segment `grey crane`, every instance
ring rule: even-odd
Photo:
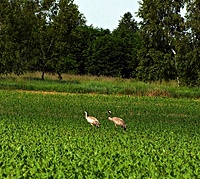
[[[93,126],[100,127],[100,123],[96,118],[92,116],[88,116],[86,110],[85,112],[85,117],[88,122]]]
[[[108,120],[112,121],[115,125],[117,128],[117,126],[121,126],[125,131],[126,129],[126,124],[124,120],[118,117],[110,117],[111,115],[111,111],[110,110],[108,111],[109,117],[108,115]]]

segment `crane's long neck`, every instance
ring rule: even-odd
[[[112,117],[109,116],[108,118],[111,122],[113,120]]]
[[[111,113],[109,111],[108,116],[108,118],[111,122],[112,120]]]
[[[87,120],[87,112],[85,112],[85,117]]]

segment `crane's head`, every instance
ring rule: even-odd
[[[111,111],[109,109],[108,113],[111,114]]]
[[[111,111],[110,110],[106,111],[108,112],[108,120],[112,121],[112,118],[110,117],[111,115]]]

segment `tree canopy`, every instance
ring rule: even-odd
[[[135,21],[131,12],[125,13],[119,20],[118,26],[112,31],[109,30],[86,25],[86,19],[73,0],[31,0],[27,1],[23,0],[2,0],[0,4],[0,74],[5,74],[14,73],[18,75],[31,71],[41,71],[43,80],[45,72],[58,74],[59,79],[62,79],[62,73],[85,74],[115,76],[126,78],[135,78],[144,81],[150,81],[177,80],[178,85],[200,86],[200,81],[200,3],[196,0],[168,0],[164,1],[156,0],[139,0],[140,7],[137,13],[141,20],[140,22]],[[181,11],[186,8],[186,14],[184,17]]]

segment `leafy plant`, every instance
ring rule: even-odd
[[[107,95],[81,94],[50,94],[1,90],[0,93],[1,98],[0,105],[0,173],[0,178],[92,178],[197,178],[200,172],[199,155],[200,130],[199,115],[200,106],[198,101],[186,99],[159,98]],[[126,121],[128,127],[126,132],[120,128],[116,128],[107,119],[107,110],[113,110],[114,115],[121,117]],[[100,121],[101,127],[97,129],[90,126],[84,118],[84,110],[86,110]]]

